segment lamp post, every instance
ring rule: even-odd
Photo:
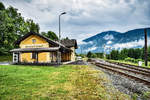
[[[59,46],[60,48],[61,38],[61,20],[60,22],[61,18],[61,14],[62,15],[66,14],[66,12],[64,12],[60,14],[59,17]]]
[[[64,12],[60,14],[59,17],[59,50],[61,46],[60,47],[61,41],[61,20],[60,22],[61,18],[61,14],[62,15],[66,14],[66,12]],[[58,64],[60,64],[61,60],[61,52],[58,51],[57,56],[58,54],[57,58],[58,56],[57,60],[58,58]]]

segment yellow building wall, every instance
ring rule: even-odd
[[[35,35],[32,35],[30,36],[21,42],[19,46],[21,47],[19,48],[30,48],[34,47],[32,48],[43,47],[41,48],[46,47],[44,48],[48,47],[47,48],[49,47],[49,43],[45,40],[40,37]],[[34,43],[32,43],[32,39],[35,39],[37,41]]]
[[[38,55],[38,62],[50,62],[50,57],[49,54],[51,53],[47,52],[46,53],[44,52],[40,53]]]
[[[41,48],[39,47],[44,48],[48,48],[49,47],[49,43],[43,39],[38,36],[34,35],[32,35],[30,36],[21,42],[19,46],[21,47],[19,48]],[[43,53],[38,53],[38,61],[41,62],[49,62],[50,60],[50,53],[48,52],[41,52]],[[32,57],[31,53],[22,53],[20,58],[22,63],[23,62],[25,61],[26,62],[33,62],[37,60],[30,58]],[[37,41],[34,43],[32,43],[32,39],[35,39]]]
[[[75,53],[75,47],[71,47],[70,49],[72,50],[71,55],[71,61],[75,61],[76,56]]]
[[[37,61],[35,59],[31,59],[31,53],[21,53],[20,58],[21,58],[21,62],[32,62]]]

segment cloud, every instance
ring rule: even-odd
[[[63,15],[61,19],[62,37],[76,38],[79,41],[101,32],[103,31],[114,30],[122,32],[124,32],[128,30],[138,28],[149,27],[150,25],[150,20],[149,22],[150,16],[150,8],[149,10],[150,5],[150,1],[148,0],[0,0],[1,1],[7,6],[11,5],[18,9],[26,19],[29,18],[33,19],[37,24],[38,22],[41,28],[41,31],[46,31],[50,30],[56,32],[54,33],[58,33],[58,17],[60,13],[65,11],[68,13],[65,15]]]
[[[112,44],[112,41],[109,41],[105,44]]]
[[[141,39],[137,41],[134,41],[126,43],[118,43],[112,46],[112,48],[116,49],[120,49],[120,50],[124,48],[133,48],[139,46],[139,47],[143,47],[144,45],[144,41],[145,40]],[[148,40],[148,45],[150,45],[149,42],[150,44],[150,40]]]
[[[97,49],[97,47],[93,47],[89,48],[86,50],[84,51],[87,52],[92,51]]]
[[[85,42],[81,40],[82,41],[78,41],[78,44],[83,46],[84,45],[88,45],[86,44],[90,45],[89,44],[93,45],[93,41]]]

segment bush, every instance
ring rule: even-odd
[[[92,58],[96,58],[97,56],[94,52],[91,56]]]
[[[134,62],[134,58],[127,57],[126,59],[125,57],[125,61],[130,62]]]
[[[142,61],[142,59],[135,59],[135,63],[139,63],[137,62]]]
[[[126,63],[127,62],[138,63],[140,61],[142,61],[142,59],[136,59],[128,57],[129,58],[125,58]]]

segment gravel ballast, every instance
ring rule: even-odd
[[[115,88],[122,92],[131,96],[135,93],[138,95],[138,99],[136,100],[143,100],[142,97],[144,92],[150,91],[150,88],[149,88],[145,85],[141,83],[134,81],[136,80],[129,79],[126,77],[119,75],[115,73],[101,68],[96,66],[94,66],[95,69],[103,71],[105,73],[106,73],[107,76],[109,80],[111,80],[113,85],[114,85]]]
[[[87,65],[89,64],[85,61],[81,60],[76,60],[78,61],[75,61],[67,64],[76,65]]]

